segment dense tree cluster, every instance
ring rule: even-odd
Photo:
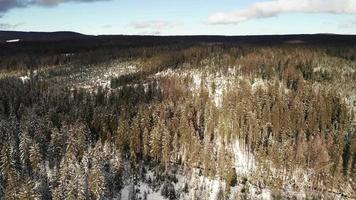
[[[345,74],[337,69],[314,71],[322,62],[322,58],[329,57],[330,49],[282,46],[278,47],[239,46],[219,44],[210,45],[205,44],[191,47],[176,46],[142,47],[125,51],[120,58],[139,59],[142,67],[141,71],[111,79],[111,86],[90,91],[84,89],[58,86],[49,81],[32,76],[28,82],[15,78],[1,78],[0,83],[0,196],[9,199],[97,199],[114,198],[123,187],[123,174],[128,161],[133,173],[140,173],[143,165],[153,165],[167,171],[174,166],[179,166],[188,171],[197,167],[204,176],[223,179],[232,187],[239,182],[234,165],[235,159],[232,146],[237,139],[245,150],[256,158],[263,184],[282,189],[284,181],[292,178],[297,170],[313,170],[310,188],[321,190],[337,187],[337,184],[356,179],[356,150],[354,117],[337,88],[319,87],[315,84],[333,84],[335,80],[343,78]],[[233,75],[232,86],[224,89],[221,106],[215,105],[208,88],[215,88],[214,84],[207,86],[211,74]],[[191,79],[177,76],[151,78],[157,73],[167,70],[195,70],[203,73],[199,91],[191,92]],[[172,200],[178,197],[171,183],[167,182],[163,186],[162,195]],[[263,80],[263,84],[254,88],[250,86],[258,79]],[[355,71],[342,81],[355,80]],[[77,57],[83,59],[92,54],[82,54]],[[34,62],[37,67],[43,64]]]

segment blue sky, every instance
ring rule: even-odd
[[[75,31],[87,34],[146,34],[169,35],[193,35],[200,34],[207,35],[211,34],[218,35],[240,35],[277,34],[322,33],[356,34],[356,0],[224,0],[0,0],[0,30],[42,31]]]

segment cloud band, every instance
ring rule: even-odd
[[[356,14],[356,0],[272,0],[274,1],[261,2],[253,4],[246,8],[232,12],[225,12],[215,13],[211,15],[208,19],[207,24],[237,24],[241,22],[253,19],[260,18],[264,18],[276,16],[283,13],[297,12],[308,13],[323,13],[346,14]]]

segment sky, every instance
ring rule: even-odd
[[[356,0],[0,0],[0,30],[35,31],[72,31],[95,35],[106,34],[145,35],[251,35],[274,34],[303,34],[324,33],[347,34],[356,34]]]

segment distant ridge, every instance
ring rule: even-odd
[[[263,44],[267,45],[280,44],[302,44],[306,43],[311,44],[319,44],[326,45],[331,44],[352,45],[356,45],[356,35],[341,35],[328,33],[308,34],[273,35],[243,35],[235,36],[213,35],[198,35],[164,36],[142,35],[87,35],[75,32],[68,31],[50,32],[33,32],[11,31],[0,31],[0,43],[5,43],[10,40],[11,41],[18,40],[21,42],[44,42],[67,41],[71,40],[80,43],[84,40],[89,43],[109,43],[113,45],[125,45],[129,46],[134,45],[147,45],[187,43],[222,43],[227,44],[231,43],[252,44]]]
[[[0,31],[0,41],[3,42],[9,40],[13,40],[18,39],[21,41],[50,41],[67,40],[71,40],[82,39],[90,37],[90,36],[75,32],[66,31],[50,32],[32,32],[12,31]]]

